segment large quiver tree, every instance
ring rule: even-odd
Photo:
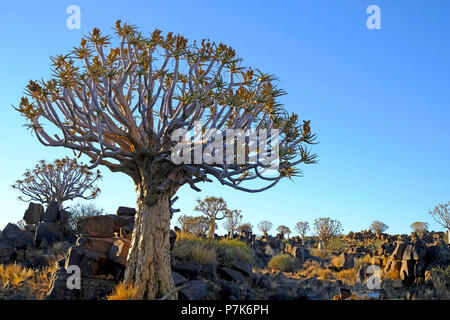
[[[314,142],[315,135],[311,133],[309,120],[301,123],[297,115],[287,113],[278,99],[284,92],[276,87],[274,77],[242,66],[233,49],[225,45],[204,40],[190,45],[185,37],[168,33],[165,37],[156,29],[148,39],[134,27],[117,21],[115,30],[118,40],[102,35],[97,28],[81,40],[81,44],[68,54],[52,58],[54,76],[48,81],[30,81],[26,93],[17,108],[29,121],[29,126],[43,145],[70,148],[91,158],[92,166],[105,165],[112,171],[125,173],[133,179],[137,192],[137,213],[124,281],[135,286],[140,297],[154,299],[174,290],[170,267],[169,242],[170,211],[171,199],[181,185],[188,184],[198,192],[197,182],[209,181],[212,176],[221,183],[243,191],[256,192],[268,189],[284,178],[301,174],[296,165],[313,163],[315,158],[305,146]],[[175,164],[172,160],[172,151],[176,144],[171,135],[178,129],[191,130],[198,121],[202,122],[202,129],[279,129],[279,167],[274,175],[262,174],[267,165],[258,161],[250,164],[187,163]],[[257,178],[268,185],[264,186],[243,187],[243,183]]]

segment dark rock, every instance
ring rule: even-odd
[[[136,213],[136,209],[134,208],[121,206],[117,209],[116,213],[117,215],[124,216],[132,216],[134,217]]]
[[[238,271],[247,276],[250,276],[252,273],[252,269],[248,262],[240,260],[241,261],[234,261],[231,266],[234,270]]]
[[[174,285],[177,286],[178,286],[183,283],[187,281],[187,279],[183,276],[180,274],[176,272],[172,272],[172,276],[174,281]]]
[[[116,281],[104,279],[81,277],[81,284],[80,289],[69,289],[67,285],[68,279],[72,274],[67,273],[65,268],[61,267],[52,276],[49,292],[45,299],[46,300],[97,300],[104,299],[107,295],[111,294],[117,284]]]
[[[46,267],[51,265],[56,261],[54,256],[50,255],[42,255],[34,257],[32,263],[34,267]]]
[[[217,269],[217,264],[213,263],[211,264],[209,264],[203,265],[201,270],[199,274],[200,277],[205,279],[214,281],[216,279]]]
[[[222,278],[226,280],[233,281],[237,283],[242,283],[245,279],[245,277],[239,272],[234,270],[227,267],[225,267],[219,269],[219,273]]]
[[[16,252],[15,248],[8,246],[6,246],[0,245],[0,264],[3,263],[7,263],[11,261]]]
[[[419,277],[423,278],[425,277],[426,263],[423,261],[417,261],[417,262],[414,267],[414,276],[415,278],[419,278]]]
[[[185,300],[200,300],[204,298],[206,296],[208,292],[208,288],[207,284],[200,280],[196,280],[192,281],[189,281],[186,285],[186,286],[179,290],[179,298]]]
[[[74,265],[80,267],[81,273],[83,276],[88,277],[96,276],[102,274],[108,274],[109,269],[107,268],[108,264],[108,255],[97,251],[85,249],[80,246],[74,246],[69,249],[68,258],[66,262],[66,270],[69,266]]]
[[[117,239],[111,247],[109,251],[109,259],[123,266],[124,267],[126,266],[127,258],[130,246],[130,242],[128,240],[124,239]]]
[[[406,281],[412,280],[414,277],[414,268],[416,261],[412,260],[404,260],[403,259],[402,264],[400,271],[400,276],[401,280]]]
[[[170,230],[170,251],[172,251],[176,241],[177,236],[176,232],[175,232],[172,230]]]
[[[218,294],[219,294],[220,299],[225,300],[231,300],[230,297],[232,296],[238,300],[242,299],[241,298],[241,290],[239,286],[239,285],[234,282],[228,281],[223,281],[221,285],[221,289]]]
[[[354,264],[354,260],[353,255],[343,252],[340,256],[336,257],[331,260],[332,264],[335,268],[342,269],[348,269],[353,268]]]
[[[132,223],[128,225],[119,229],[119,234],[120,238],[122,238],[131,241],[132,239],[132,235],[134,227],[134,223]]]
[[[63,232],[63,228],[60,224],[53,222],[42,222],[37,224],[35,235],[35,239],[36,245],[40,245],[41,241],[46,240],[48,244],[52,244],[58,242],[60,242],[64,237]]]
[[[199,272],[201,271],[202,267],[200,264],[194,262],[188,261],[175,261],[175,262],[172,266],[172,270],[188,278],[189,279],[197,279],[198,277]]]
[[[107,254],[109,254],[110,250],[116,240],[113,238],[105,238],[83,237],[79,237],[76,244],[84,248],[101,252]]]
[[[0,245],[15,247],[17,249],[25,249],[29,247],[34,247],[34,241],[32,233],[26,231],[22,231],[18,226],[14,224],[9,223],[3,230],[0,235]]]
[[[43,215],[42,220],[45,222],[55,222],[59,220],[60,218],[60,211],[57,202],[53,201],[52,201],[47,208]]]
[[[407,245],[405,242],[401,241],[397,241],[397,245],[392,254],[392,257],[396,260],[401,260],[403,257],[404,252]]]
[[[43,205],[31,202],[30,201],[28,209],[25,211],[23,219],[28,225],[33,224],[39,223],[41,219],[44,212],[44,210]]]
[[[115,233],[119,233],[120,229],[134,222],[134,217],[113,215],[100,215],[98,216],[84,217],[80,219],[77,224],[77,229],[79,234],[90,237],[106,238],[110,238],[115,237]]]

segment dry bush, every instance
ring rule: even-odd
[[[306,277],[312,277],[317,276],[319,279],[324,280],[334,279],[334,276],[332,271],[328,269],[322,269],[320,263],[316,261],[310,260],[309,260],[304,263],[302,269],[297,273],[300,275]]]
[[[131,285],[126,285],[122,283],[119,283],[115,288],[111,295],[107,296],[107,300],[139,300],[137,296],[137,290]]]
[[[254,262],[254,253],[245,243],[236,239],[223,239],[219,241],[212,239],[206,239],[195,236],[189,233],[182,232],[178,234],[176,242],[172,252],[174,257],[180,260],[189,261],[194,261],[202,265],[214,263],[229,265],[234,261],[246,261],[252,266]]]
[[[297,260],[292,256],[288,254],[279,254],[271,258],[269,262],[268,267],[273,270],[276,270],[284,272],[294,272],[298,270],[299,269],[299,265]]]
[[[322,258],[323,259],[330,259],[331,257],[331,253],[329,251],[315,248],[311,248],[310,250],[309,248],[310,254],[310,255]]]
[[[56,262],[50,266],[43,268],[31,269],[33,268],[25,268],[16,263],[7,265],[0,265],[0,288],[4,288],[10,286],[16,291],[29,298],[30,299],[43,299],[46,295],[50,287],[51,278],[53,273],[57,268]]]
[[[353,285],[355,284],[356,280],[357,270],[354,268],[350,268],[352,269],[343,270],[337,273],[336,274],[336,279],[341,280],[344,284]]]
[[[390,270],[390,271],[384,274],[383,278],[386,279],[392,280],[396,280],[400,279],[400,273],[396,270]]]
[[[366,254],[366,255],[360,258],[354,258],[354,268],[355,270],[359,270],[359,268],[363,265],[371,264],[372,258],[370,255],[371,254]]]

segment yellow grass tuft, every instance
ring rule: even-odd
[[[108,296],[107,295],[107,300],[140,300],[137,296],[137,289],[135,288],[131,285],[126,285],[122,283],[119,283],[115,288],[112,294]]]

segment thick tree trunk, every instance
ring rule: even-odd
[[[137,187],[138,193],[137,213],[136,214],[135,223],[130,250],[128,256],[124,282],[131,285],[137,290],[138,298],[145,299],[156,299],[161,297],[174,290],[174,284],[171,271],[170,262],[170,215],[169,194],[160,194],[156,199],[151,194],[149,188],[141,185]],[[173,293],[169,299],[177,299],[177,294]],[[149,202],[149,197],[154,198]]]
[[[208,238],[213,239],[214,239],[215,235],[215,229],[216,221],[215,217],[211,216],[210,219],[209,223],[209,227]]]

